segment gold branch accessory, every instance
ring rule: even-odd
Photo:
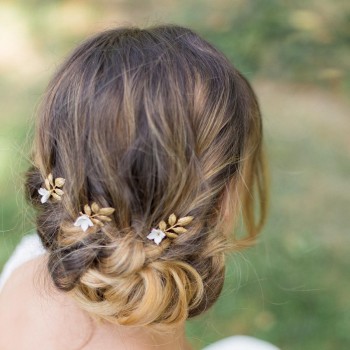
[[[55,200],[60,201],[61,197],[64,193],[61,189],[65,183],[65,179],[60,177],[55,179],[53,179],[53,175],[50,173],[46,179],[45,177],[45,188],[41,187],[38,191],[41,196],[42,196],[41,201],[41,203],[45,203],[52,196]]]
[[[147,238],[154,241],[158,246],[165,237],[172,239],[176,239],[179,235],[187,232],[187,229],[183,227],[192,222],[193,218],[192,216],[188,216],[177,219],[176,215],[174,213],[169,216],[167,223],[163,220],[158,223],[158,228],[153,228],[151,232],[148,234]]]
[[[91,208],[87,203],[84,207],[84,212],[79,212],[80,215],[75,222],[73,226],[80,226],[84,232],[90,227],[91,227],[95,224],[101,227],[104,226],[104,222],[108,222],[112,220],[109,216],[114,213],[115,209],[110,207],[100,208],[96,202],[92,202]]]

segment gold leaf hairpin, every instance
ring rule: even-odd
[[[61,189],[65,182],[65,178],[59,178],[53,179],[53,175],[50,173],[46,179],[45,177],[45,186],[46,188],[41,187],[38,191],[41,196],[42,196],[41,201],[41,203],[45,203],[51,196],[56,200],[61,200],[61,197],[64,193]]]
[[[176,215],[174,213],[169,216],[167,223],[163,220],[158,223],[158,228],[153,228],[151,232],[148,234],[147,238],[154,241],[158,246],[162,240],[166,237],[173,239],[178,237],[179,234],[186,233],[187,229],[183,227],[191,223],[193,219],[193,216],[188,216],[177,219]]]
[[[92,202],[91,208],[87,203],[84,207],[84,213],[82,212],[78,213],[81,215],[75,220],[74,226],[79,226],[85,231],[90,227],[91,227],[95,224],[101,227],[104,226],[104,222],[108,222],[112,219],[108,217],[116,210],[110,207],[100,208],[96,202]]]

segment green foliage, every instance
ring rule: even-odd
[[[209,39],[225,51],[239,69],[252,76],[257,74],[264,77],[315,83],[327,86],[349,86],[350,78],[350,62],[348,58],[350,54],[350,36],[349,29],[350,7],[344,2],[321,1],[314,4],[310,1],[281,1],[277,0],[261,1],[248,0],[243,2],[240,6],[232,6],[229,15],[225,13],[225,18],[230,17],[225,22],[224,28],[212,29],[207,29],[205,21],[198,25]]]

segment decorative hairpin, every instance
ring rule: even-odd
[[[80,226],[84,232],[90,227],[91,227],[95,224],[99,226],[104,226],[104,222],[108,222],[112,220],[107,216],[111,215],[116,210],[110,207],[100,208],[96,202],[92,202],[91,208],[87,203],[84,207],[84,213],[82,212],[79,213],[80,215],[75,222],[73,226]]]
[[[169,216],[168,221],[168,225],[164,220],[160,221],[158,225],[158,229],[154,227],[148,235],[147,238],[154,241],[158,246],[162,240],[166,237],[174,239],[178,237],[178,235],[187,232],[187,229],[183,227],[191,223],[193,219],[193,216],[188,216],[177,219],[176,215],[174,213]]]
[[[60,189],[64,184],[66,179],[62,178],[58,178],[54,179],[53,178],[51,172],[45,180],[45,185],[46,189],[41,187],[38,191],[38,192],[42,197],[41,199],[41,203],[45,203],[50,197],[51,195],[54,199],[58,200],[61,200],[61,196],[65,193]]]

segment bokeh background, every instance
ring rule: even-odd
[[[219,301],[208,313],[188,323],[187,332],[195,349],[226,336],[237,334],[252,335],[269,341],[286,350],[293,349],[350,349],[350,202],[350,118],[349,107],[350,75],[350,2],[335,0],[232,0],[138,0],[60,1],[19,0],[0,1],[0,270],[23,235],[33,230],[32,213],[23,200],[22,175],[28,164],[28,154],[36,108],[49,77],[68,52],[89,34],[118,25],[130,24],[143,26],[168,22],[190,27],[222,50],[252,83],[260,102],[264,119],[265,138],[271,173],[271,199],[269,220],[255,247],[230,257],[225,288]]]

